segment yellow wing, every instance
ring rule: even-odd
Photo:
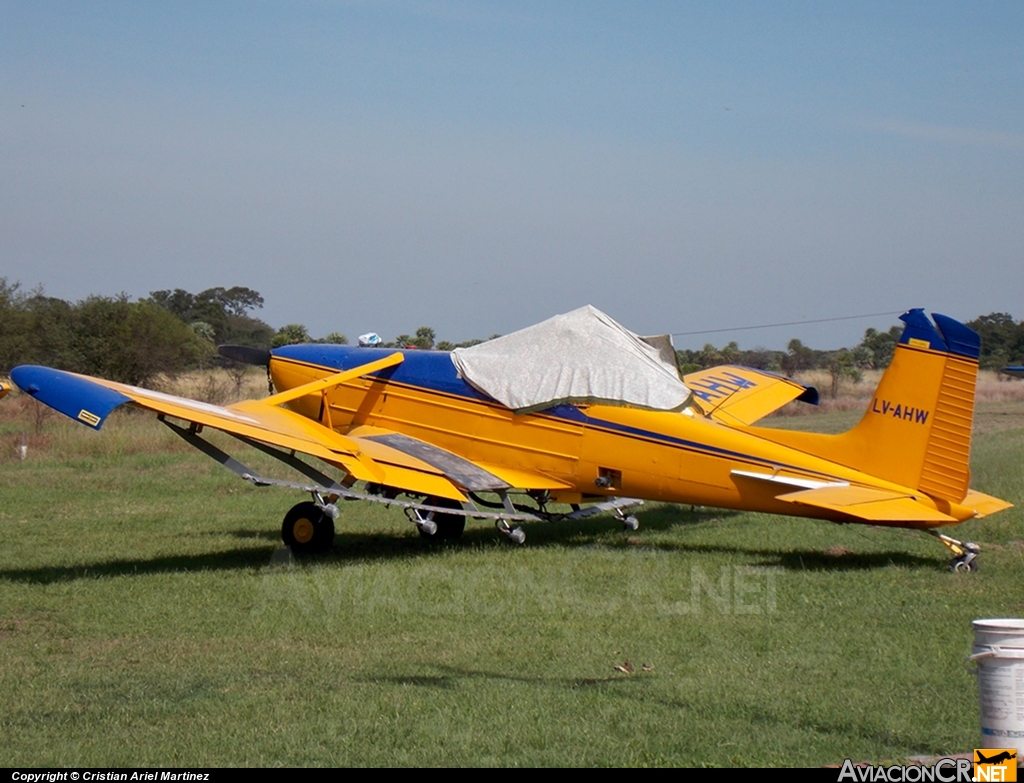
[[[363,449],[364,444],[279,405],[310,394],[320,394],[352,379],[402,362],[403,354],[396,354],[275,395],[265,400],[250,400],[223,407],[105,380],[41,367],[23,366],[12,371],[12,379],[25,391],[40,401],[76,420],[98,430],[113,408],[127,403],[204,427],[209,427],[251,440],[314,456],[340,468],[357,480],[372,482],[414,493],[463,501],[466,497],[448,478],[429,465],[408,461],[378,461]]]
[[[687,374],[683,380],[687,387],[692,391],[696,404],[705,415],[726,425],[750,425],[793,400],[799,400],[815,404],[819,401],[816,389],[802,385],[788,378],[752,368],[733,365],[727,365]]]

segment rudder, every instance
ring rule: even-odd
[[[837,439],[855,456],[855,467],[865,472],[924,492],[933,497],[956,503],[961,502],[969,490],[970,473],[969,462],[980,340],[976,332],[954,319],[933,313],[934,326],[922,309],[912,309],[900,317],[906,325],[889,368],[885,371],[864,418],[852,429]]]

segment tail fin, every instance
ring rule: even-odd
[[[906,325],[890,365],[885,372],[862,420],[848,432],[834,436],[792,433],[789,437],[775,431],[771,437],[822,457],[952,503],[961,503],[969,491],[969,459],[980,341],[976,332],[954,319],[934,313],[934,326],[922,309],[912,309],[900,317]]]
[[[959,322],[939,314],[933,314],[934,327],[921,309],[914,309],[900,317],[906,325],[889,368],[885,371],[866,414],[860,423],[842,437],[861,457],[858,469],[954,503],[960,503],[968,493],[970,477],[969,460],[980,342],[978,334]]]

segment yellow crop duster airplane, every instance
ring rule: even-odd
[[[224,355],[266,365],[276,394],[222,407],[34,365],[14,368],[11,378],[25,393],[96,430],[114,408],[127,403],[153,411],[181,437],[255,485],[283,485],[308,492],[313,500],[292,507],[282,523],[283,541],[296,552],[318,552],[332,546],[338,498],[357,498],[400,506],[424,535],[451,539],[463,533],[466,517],[491,519],[512,541],[523,543],[522,521],[573,518],[610,510],[635,530],[636,519],[623,513],[644,499],[818,518],[838,522],[923,529],[936,535],[953,552],[953,570],[975,570],[978,546],[938,534],[935,530],[1008,508],[1010,504],[969,488],[969,454],[980,341],[977,333],[953,319],[935,313],[933,323],[919,308],[902,315],[906,329],[861,422],[843,434],[829,435],[754,427],[753,423],[792,400],[817,401],[816,390],[772,374],[733,365],[679,376],[668,338],[640,338],[594,308],[585,307],[507,336],[452,353],[315,344],[286,346],[269,352],[237,347],[222,347]],[[297,483],[260,476],[202,437],[204,427],[219,429],[282,460],[313,483]],[[339,471],[334,479],[295,455],[316,457]],[[570,504],[573,513],[554,513],[550,504]]]

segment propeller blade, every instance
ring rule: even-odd
[[[220,356],[231,360],[256,366],[269,367],[271,355],[269,350],[239,345],[220,345],[217,350]]]

